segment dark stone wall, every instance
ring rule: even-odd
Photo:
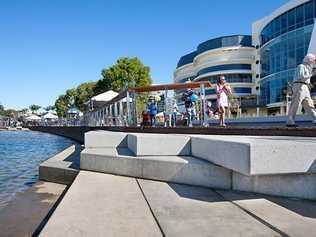
[[[27,127],[31,130],[49,133],[66,137],[74,140],[82,144],[84,143],[84,133],[93,130],[104,130],[116,132],[137,133],[152,133],[175,134],[193,134],[216,135],[232,135],[265,136],[291,136],[312,137],[316,137],[316,127],[301,127],[297,128],[275,127],[229,127],[224,129],[218,127],[200,128],[202,127],[190,128],[179,127],[175,128],[168,128],[158,127],[154,128],[148,127],[43,127],[39,126],[37,127]]]
[[[30,130],[37,131],[54,134],[72,139],[81,144],[85,143],[84,142],[84,133],[91,130],[91,128],[87,127],[44,127],[39,126],[35,127],[28,127]]]

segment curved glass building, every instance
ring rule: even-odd
[[[253,24],[253,42],[257,49],[256,55],[256,59],[259,63],[254,67],[258,85],[260,89],[260,96],[266,105],[268,114],[285,114],[287,106],[286,100],[288,92],[287,91],[288,84],[293,81],[295,69],[298,64],[302,63],[304,56],[309,52],[314,51],[310,47],[312,38],[314,28],[314,19],[316,16],[316,0],[293,0],[284,5],[268,16],[258,21]]]
[[[207,80],[216,85],[217,78],[221,75],[225,75],[226,79],[231,85],[236,96],[244,96],[253,94],[254,87],[252,66],[253,66],[255,54],[255,49],[252,45],[252,40],[250,35],[235,35],[231,36],[226,36],[213,39],[204,42],[198,45],[196,51],[190,53],[181,57],[177,65],[174,75],[174,83],[183,83],[187,81],[203,81]],[[214,89],[210,89],[206,91],[207,99],[211,101],[216,101],[216,95]],[[179,96],[183,91],[178,91]]]
[[[174,74],[174,81],[177,82],[208,80],[214,84],[219,75],[224,75],[231,84],[234,90],[234,94],[242,98],[249,96],[250,100],[245,103],[240,99],[242,111],[246,116],[265,115],[285,115],[290,99],[288,87],[294,78],[294,73],[298,64],[302,63],[304,56],[308,53],[312,53],[316,54],[316,28],[314,23],[316,16],[316,0],[292,0],[287,3],[267,16],[252,24],[252,36],[246,35],[237,35],[221,37],[209,40],[200,44],[195,51],[180,58]],[[215,100],[215,90],[207,90],[207,95],[209,100]],[[316,99],[316,79],[313,77],[314,88],[312,91],[313,98]],[[253,107],[257,108],[254,115]]]

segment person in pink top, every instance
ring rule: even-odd
[[[217,81],[216,89],[217,99],[217,106],[220,116],[220,127],[226,127],[225,122],[225,113],[226,109],[228,106],[228,95],[232,93],[231,91],[231,87],[229,85],[226,81],[224,76],[220,76]]]

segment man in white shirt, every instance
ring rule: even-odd
[[[306,112],[311,115],[313,119],[314,125],[316,125],[316,111],[310,94],[311,78],[313,75],[313,67],[315,64],[316,57],[312,54],[307,54],[304,59],[303,64],[298,65],[295,75],[293,88],[293,92],[291,104],[289,109],[287,125],[289,127],[296,127],[295,122],[295,117],[300,104],[301,104]]]

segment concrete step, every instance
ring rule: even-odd
[[[74,182],[40,234],[40,236],[57,237],[65,236],[69,237],[88,236],[93,236],[97,237],[106,236],[116,236],[127,237],[131,236],[148,237],[146,236],[158,237],[162,236],[161,232],[152,215],[135,179],[92,172],[81,171]]]
[[[306,199],[316,200],[316,174],[294,174],[272,175],[246,176],[233,171],[232,186],[233,190],[244,191],[256,193],[266,194],[284,197],[290,197]]]
[[[63,151],[54,156],[47,160],[41,163],[39,167],[39,180],[45,181],[68,185],[71,184],[79,172],[80,164],[80,153],[82,149],[80,145],[72,145]]]
[[[211,189],[207,188],[188,186],[189,185],[172,184],[139,179],[138,181],[147,199],[149,204],[165,235],[166,236],[192,237],[193,236],[220,236],[239,237],[282,236],[239,208],[223,198]]]
[[[266,137],[244,136],[211,136],[207,135],[205,136],[192,136],[191,141],[191,145],[192,155],[235,171],[245,175],[275,175],[301,173],[316,173],[316,138],[296,137]]]
[[[92,131],[85,133],[85,137],[84,142],[86,148],[110,147],[127,147],[127,134],[122,132],[113,132],[101,130],[95,130],[97,131]]]
[[[209,187],[213,187],[225,189],[231,189],[231,173],[229,170],[213,164],[207,161],[198,159],[191,156],[133,156],[133,152],[126,148],[87,148],[82,151],[80,165],[82,170],[87,170],[120,175],[171,182]]]
[[[183,156],[191,155],[190,137],[185,135],[163,134],[152,134],[136,133],[134,134],[128,134],[128,147],[135,155],[140,156],[170,156],[185,155]]]

